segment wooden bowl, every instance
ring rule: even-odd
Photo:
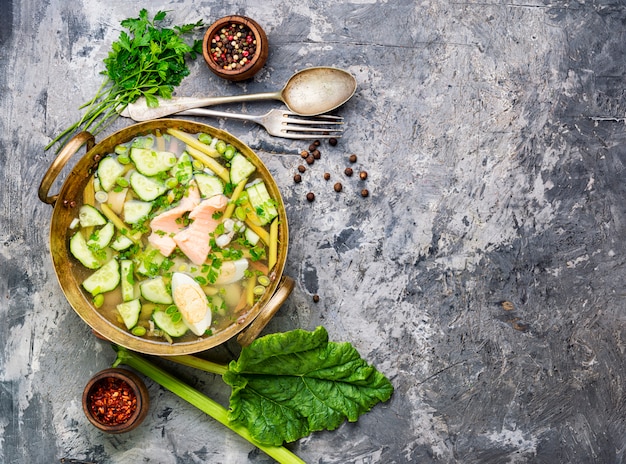
[[[265,64],[269,51],[269,46],[266,34],[256,21],[244,16],[233,15],[222,18],[213,23],[206,31],[203,42],[203,56],[211,71],[222,78],[233,81],[240,81],[252,78]],[[249,47],[254,45],[254,49],[236,51],[219,54],[218,49],[223,52],[230,46],[228,40],[224,41],[220,37],[224,28],[227,32],[236,31],[249,31],[251,36],[255,40],[255,44],[244,45]],[[233,57],[237,54],[237,59],[231,63],[232,68],[225,66],[223,62],[225,56]],[[245,41],[245,36],[238,41]],[[239,47],[239,42],[235,40]]]
[[[84,390],[82,400],[83,410],[88,420],[96,427],[105,432],[115,434],[131,431],[141,424],[149,411],[149,394],[144,382],[134,373],[126,369],[114,368],[109,368],[99,372],[89,380]],[[128,399],[123,400],[125,404],[134,399],[134,406],[129,414],[123,414],[125,420],[119,422],[115,420],[107,421],[102,419],[103,415],[112,416],[112,409],[99,409],[98,401],[106,401],[100,396],[104,392],[108,400],[112,400],[111,395],[120,391],[121,386],[125,388],[124,392],[129,392]]]

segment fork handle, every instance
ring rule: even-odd
[[[174,114],[177,116],[204,116],[220,118],[236,119],[241,120],[256,122],[258,123],[260,117],[256,116],[238,113],[223,112],[206,108],[192,108],[194,109],[185,110]]]
[[[268,92],[252,94],[246,94],[230,96],[197,98],[189,97],[174,97],[170,99],[159,99],[159,106],[155,107],[148,107],[145,98],[142,97],[134,103],[128,105],[127,109],[130,117],[136,121],[145,121],[179,113],[186,110],[221,104],[265,100],[278,100],[282,101],[282,92]]]

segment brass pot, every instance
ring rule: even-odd
[[[175,355],[195,353],[215,347],[236,336],[240,344],[245,346],[254,340],[273,316],[292,291],[294,284],[293,280],[283,274],[288,248],[288,229],[284,204],[277,185],[264,164],[250,148],[231,134],[204,124],[178,119],[159,119],[130,126],[113,134],[96,144],[94,136],[87,132],[79,133],[64,146],[43,177],[39,189],[39,200],[53,206],[50,230],[50,249],[57,278],[68,301],[79,316],[100,336],[130,350],[152,355]],[[204,132],[232,144],[254,164],[264,180],[270,194],[276,201],[280,218],[278,259],[274,271],[275,277],[262,297],[251,310],[227,328],[211,336],[192,341],[168,343],[140,338],[112,324],[94,307],[89,296],[84,291],[71,268],[80,266],[70,254],[68,242],[71,222],[76,216],[83,190],[101,158],[112,152],[116,145],[130,141],[134,137],[153,132],[158,129],[163,132],[169,128],[175,128],[191,133]],[[87,151],[65,178],[57,195],[49,195],[50,190],[68,161],[85,144]]]

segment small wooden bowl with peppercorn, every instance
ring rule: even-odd
[[[91,378],[84,390],[82,400],[83,410],[88,420],[96,427],[105,432],[115,434],[127,432],[136,428],[146,417],[149,407],[149,394],[144,382],[134,373],[128,370],[119,368],[110,368],[101,371]]]
[[[231,15],[219,19],[208,28],[204,36],[203,45],[203,56],[211,71],[222,78],[233,81],[240,81],[252,78],[265,64],[269,51],[267,36],[257,22],[245,16]]]

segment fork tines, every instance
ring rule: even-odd
[[[283,114],[284,120],[282,124],[281,132],[287,136],[295,138],[311,139],[318,138],[331,137],[340,138],[343,131],[343,127],[337,127],[344,125],[343,117],[331,115],[301,116],[286,110]]]

